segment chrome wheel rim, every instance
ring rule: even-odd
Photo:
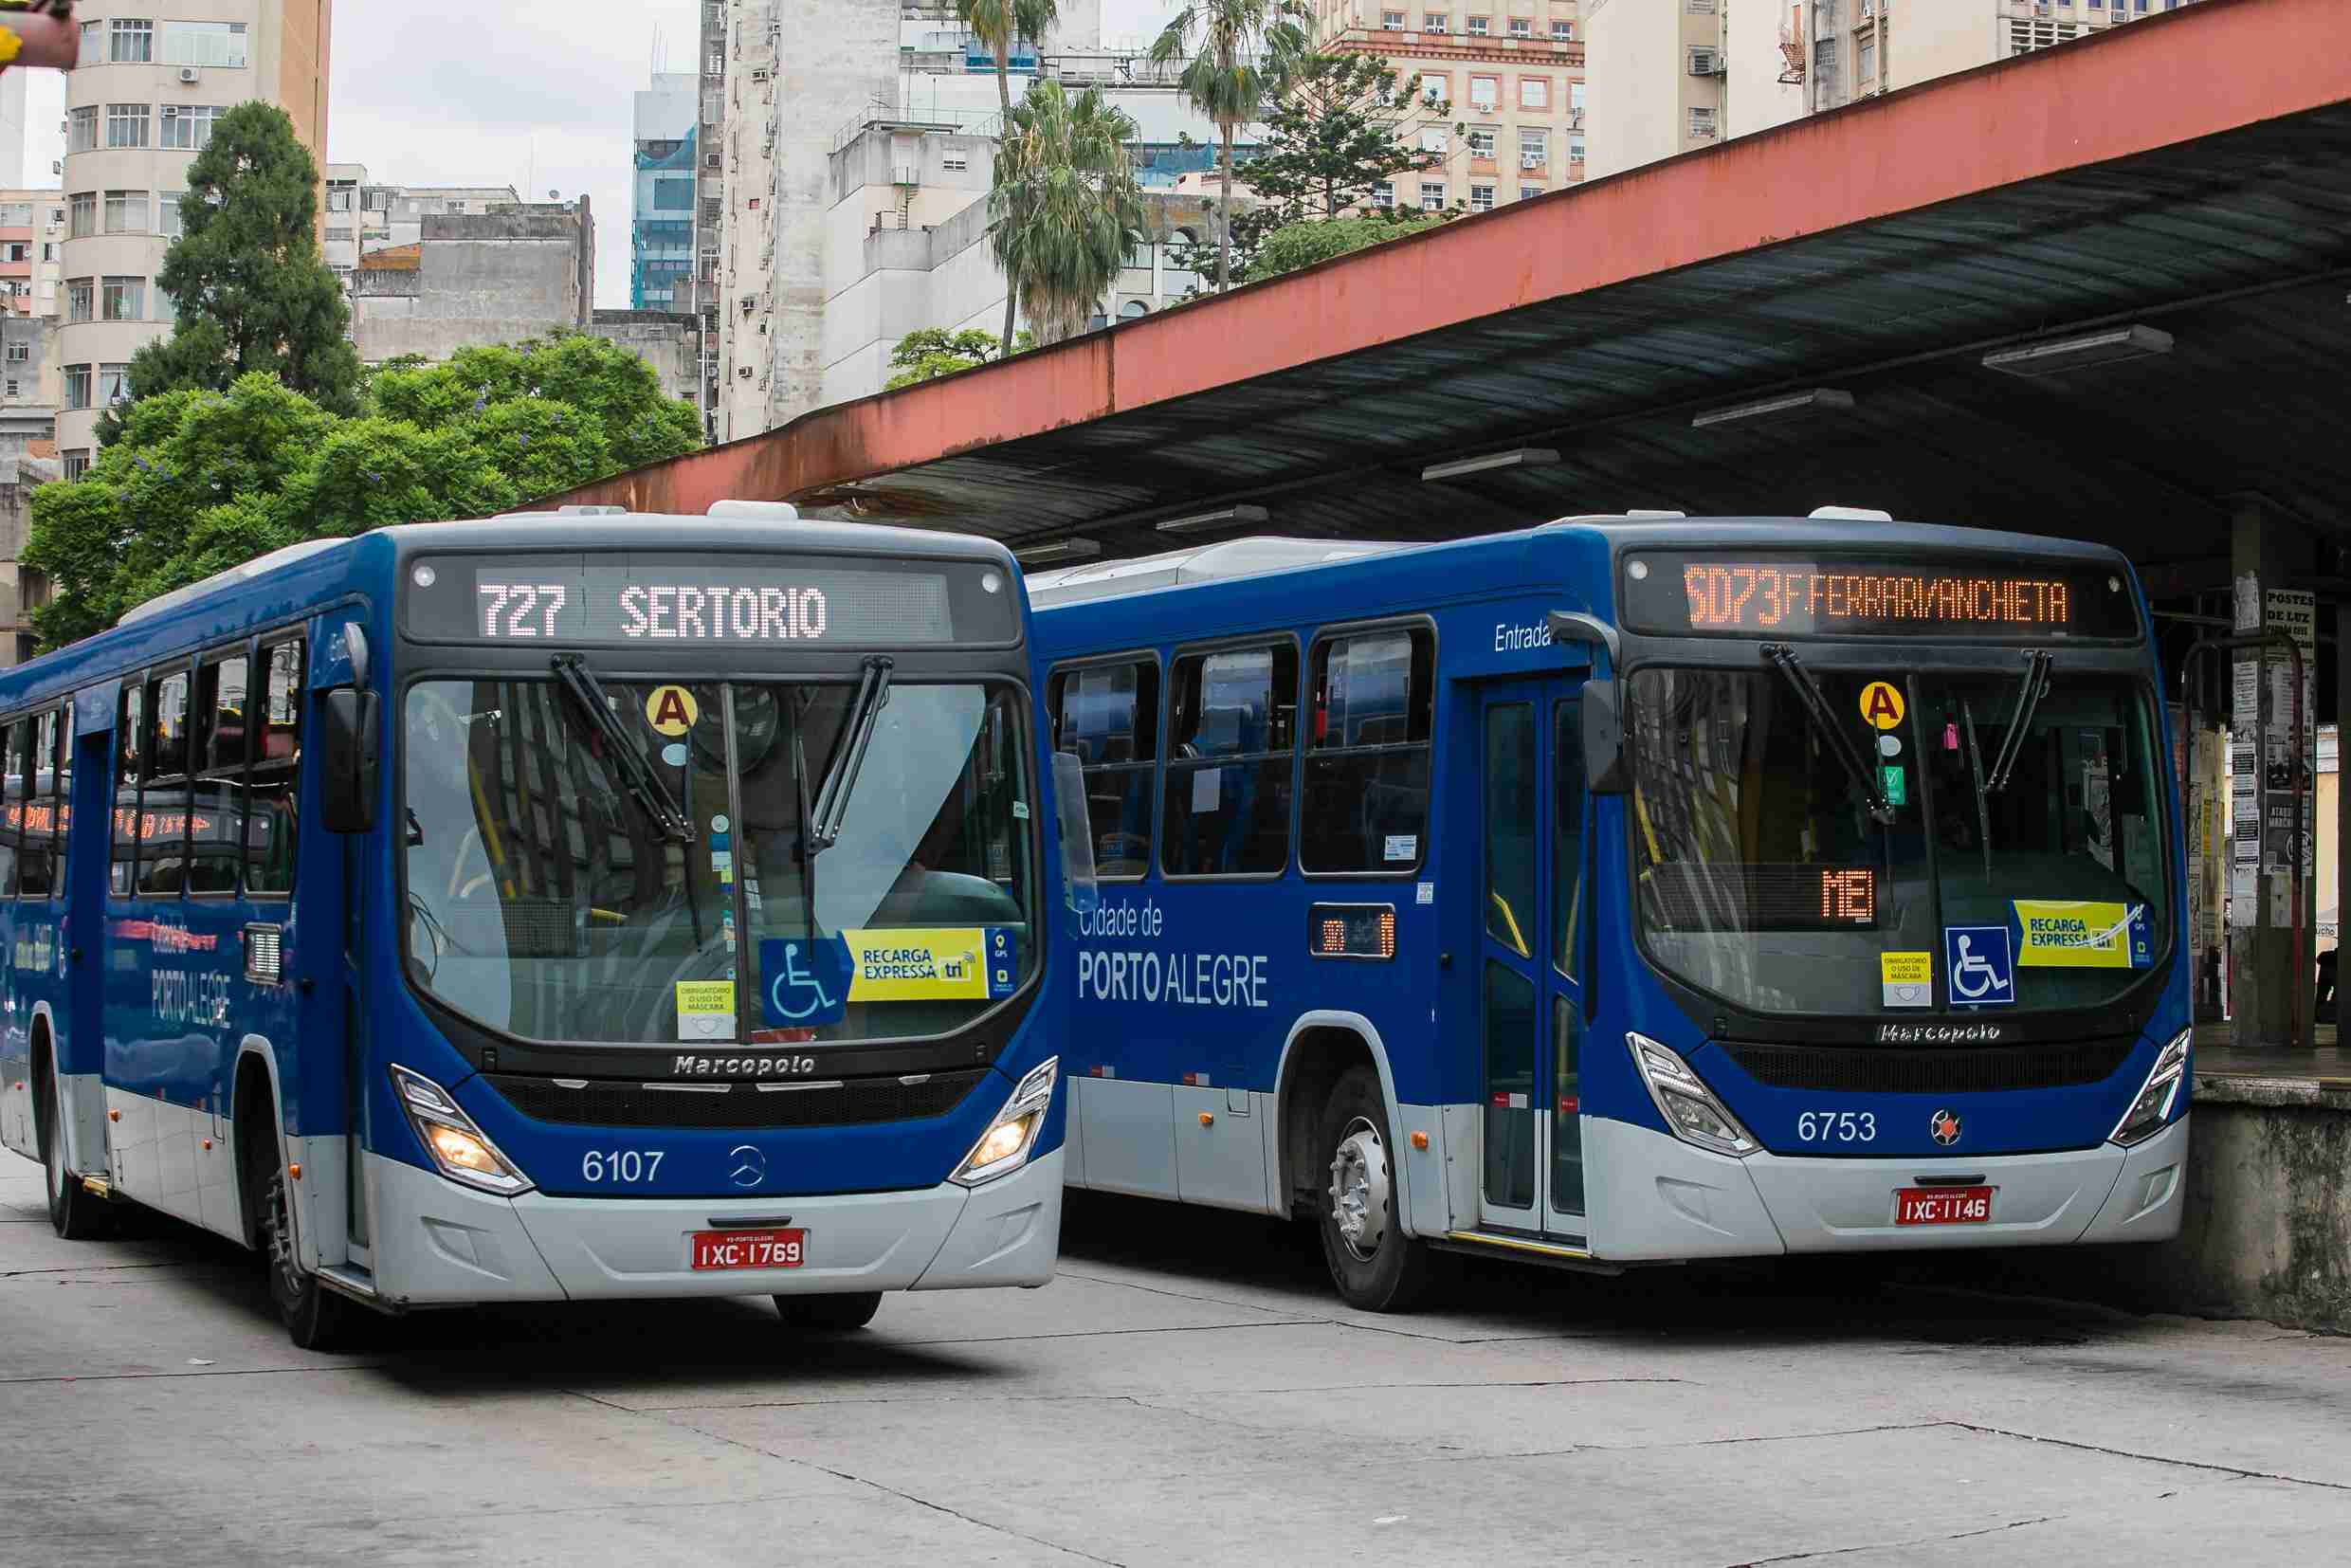
[[[1389,1164],[1381,1131],[1359,1116],[1351,1121],[1339,1140],[1330,1167],[1331,1183],[1328,1190],[1331,1218],[1341,1245],[1356,1261],[1370,1262],[1376,1256],[1385,1235],[1390,1187]]]

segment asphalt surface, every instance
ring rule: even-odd
[[[1354,1314],[1329,1295],[1310,1231],[1244,1217],[1102,1198],[1074,1206],[1060,1280],[1041,1291],[892,1295],[870,1329],[835,1339],[794,1338],[760,1300],[440,1313],[392,1322],[364,1357],[312,1358],[286,1341],[249,1254],[171,1221],[150,1217],[105,1243],[61,1243],[42,1217],[38,1167],[0,1153],[0,1564],[556,1563],[2327,1563],[2351,1559],[2351,1342],[2255,1323],[2136,1318],[2070,1305],[1887,1285],[1870,1269],[1661,1270],[1613,1282],[1481,1263],[1461,1270],[1446,1304],[1411,1318]]]

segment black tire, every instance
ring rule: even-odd
[[[278,1153],[274,1138],[257,1141],[248,1162],[248,1177],[259,1195],[256,1230],[273,1301],[295,1346],[307,1351],[330,1355],[354,1349],[361,1343],[373,1316],[367,1309],[323,1286],[317,1277],[301,1267],[290,1214],[290,1202],[283,1161],[273,1158]]]
[[[49,1218],[58,1236],[71,1241],[100,1238],[111,1229],[112,1215],[105,1201],[85,1190],[77,1175],[66,1168],[61,1087],[52,1068],[44,1063],[37,1086],[41,1101],[37,1115],[38,1140],[44,1168]]]
[[[875,1316],[882,1302],[882,1292],[812,1295],[777,1295],[773,1298],[781,1323],[798,1329],[820,1332],[847,1332],[864,1328]]]
[[[1327,1102],[1317,1145],[1321,1158],[1318,1227],[1330,1273],[1341,1298],[1358,1309],[1385,1313],[1410,1311],[1427,1296],[1434,1275],[1431,1249],[1401,1231],[1393,1158],[1394,1143],[1378,1082],[1369,1067],[1357,1067],[1340,1075]]]

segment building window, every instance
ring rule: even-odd
[[[1571,163],[1582,163],[1585,158],[1585,140],[1580,133],[1571,133],[1569,138],[1569,149],[1568,154]]]
[[[1372,189],[1371,203],[1376,210],[1387,210],[1393,209],[1394,202],[1394,181],[1384,180],[1376,183]],[[22,345],[11,345],[12,349]]]
[[[2027,53],[2074,40],[2082,31],[2078,24],[2068,22],[2033,21],[2014,19],[2010,22],[2010,40],[2012,55]],[[2141,0],[2141,9],[2144,10],[2144,0]]]
[[[1499,79],[1491,77],[1473,76],[1470,80],[1470,105],[1474,110],[1491,113],[1497,108],[1499,100]]]
[[[1423,101],[1430,103],[1440,103],[1448,100],[1449,97],[1449,85],[1448,77],[1440,74],[1423,74],[1420,79],[1420,89]]]
[[[79,192],[68,197],[71,218],[67,236],[72,239],[85,238],[97,233],[97,192]]]
[[[1689,14],[1714,14],[1718,9],[1717,0],[1686,0],[1686,9]]]
[[[945,172],[956,173],[969,172],[969,154],[963,151],[943,151],[942,155],[942,168]]]
[[[1520,156],[1522,167],[1527,169],[1541,168],[1547,161],[1547,132],[1540,128],[1522,128],[1520,133]]]
[[[1486,36],[1489,31],[1489,18],[1483,15],[1471,15],[1467,20],[1467,31],[1471,36]]]
[[[21,338],[8,340],[5,346],[5,358],[7,363],[13,364],[29,363],[29,342]]]
[[[1532,36],[1532,19],[1525,17],[1511,17],[1509,21],[1509,36],[1516,38],[1527,38]]]
[[[103,319],[110,321],[137,321],[145,319],[145,281],[141,278],[109,277],[103,281],[100,303]]]
[[[164,105],[162,111],[161,146],[169,149],[199,151],[209,145],[219,119],[227,110],[222,105]]]
[[[329,191],[327,206],[330,212],[348,212],[353,210],[354,196],[355,192],[349,188],[339,188]]]
[[[44,242],[41,247],[41,261],[47,263],[58,261],[59,246],[52,242]]]
[[[182,234],[181,207],[184,192],[171,191],[158,193],[156,232],[167,237],[177,238]]]
[[[11,263],[21,263],[29,261],[29,243],[12,243],[6,246],[6,260]]]
[[[88,278],[67,280],[67,323],[86,322],[94,319],[95,299],[95,280]]]
[[[81,24],[79,64],[89,65],[103,63],[105,23],[93,21]]]
[[[1446,186],[1440,182],[1423,181],[1420,186],[1420,205],[1422,210],[1430,212],[1444,210],[1446,199]]]
[[[1448,135],[1444,130],[1436,128],[1425,128],[1420,135],[1421,151],[1426,154],[1445,154],[1449,149]]]
[[[67,449],[62,453],[64,480],[70,482],[81,479],[87,471],[91,465],[89,448]]]
[[[113,103],[106,106],[106,147],[110,149],[143,148],[151,144],[151,105],[142,102],[134,104]]]
[[[1572,41],[1574,36],[1574,23],[1570,20],[1554,18],[1551,23],[1551,36],[1556,41]]]
[[[1472,184],[1469,189],[1469,207],[1474,211],[1489,211],[1494,208],[1496,189],[1493,185]]]
[[[1442,34],[1449,30],[1449,13],[1429,12],[1424,14],[1423,31]]]
[[[162,59],[167,64],[189,65],[242,68],[248,64],[246,24],[228,22],[170,21],[164,24]]]
[[[1540,110],[1547,110],[1549,103],[1549,82],[1547,78],[1530,77],[1520,79],[1519,101],[1522,108]]]
[[[1866,28],[1856,35],[1856,79],[1860,90],[1867,93],[1874,88],[1877,72],[1877,42],[1873,29]]]
[[[1402,11],[1382,11],[1381,30],[1395,31],[1404,30],[1405,15]]]
[[[69,127],[68,151],[75,154],[97,149],[100,125],[100,108],[93,105],[71,109],[68,118]]]
[[[89,364],[69,365],[64,368],[64,380],[66,410],[87,410],[90,407],[92,372]]]
[[[104,231],[108,233],[146,233],[150,227],[149,191],[110,191],[105,192]]]
[[[1537,185],[1522,184],[1519,188],[1519,199],[1522,201],[1534,199],[1545,193],[1543,187]]]
[[[1717,134],[1717,111],[1709,106],[1692,106],[1688,112],[1688,135],[1694,138],[1711,138]]]
[[[100,364],[97,387],[99,405],[102,408],[111,407],[118,400],[127,400],[127,374],[129,367],[127,363]]]
[[[1468,149],[1473,159],[1490,160],[1495,156],[1496,132],[1491,127],[1471,128],[1467,133]]]
[[[110,25],[110,59],[112,63],[147,64],[154,60],[154,23],[148,20],[129,19],[114,19]]]

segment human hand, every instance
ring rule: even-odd
[[[71,0],[0,0],[0,70],[11,66],[39,66],[69,70],[77,64],[79,53],[79,28],[73,20]]]

